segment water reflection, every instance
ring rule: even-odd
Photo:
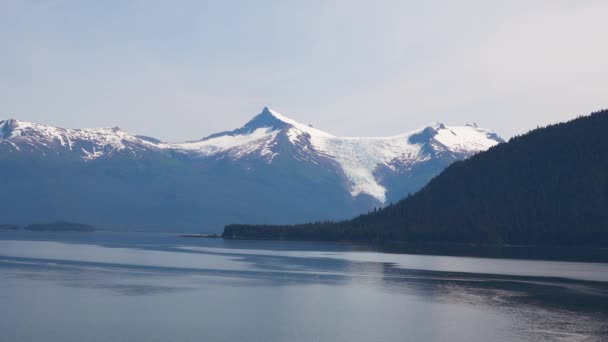
[[[365,341],[370,340],[399,341],[407,334],[426,340],[468,340],[472,341],[503,340],[509,341],[600,340],[608,335],[608,282],[591,280],[606,277],[607,265],[534,261],[408,256],[370,252],[356,252],[344,246],[306,244],[306,248],[290,249],[286,247],[265,249],[250,242],[228,248],[225,244],[207,241],[186,246],[183,240],[166,241],[157,238],[128,244],[117,240],[113,235],[110,240],[53,242],[45,241],[0,240],[0,294],[0,315],[4,320],[0,327],[18,337],[23,332],[17,329],[22,319],[35,319],[39,303],[56,305],[55,300],[67,302],[75,308],[62,313],[69,317],[93,300],[106,313],[128,304],[133,308],[117,315],[142,315],[156,321],[165,315],[184,315],[184,311],[202,316],[208,323],[202,331],[200,321],[164,321],[156,326],[145,326],[154,333],[150,340],[172,337],[171,331],[183,337],[203,336],[209,339],[234,341],[245,338],[262,341],[303,340]],[[140,332],[134,328],[119,325],[130,337],[138,339]],[[24,306],[22,315],[13,315],[7,307]],[[107,324],[108,318],[90,313],[90,318]],[[238,323],[238,331],[225,332],[230,323]],[[70,340],[60,334],[56,340]],[[43,324],[39,334],[47,332]],[[547,276],[534,276],[536,272]]]

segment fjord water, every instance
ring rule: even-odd
[[[435,256],[381,253],[350,245],[311,243],[246,241],[183,238],[175,235],[134,233],[53,233],[21,232],[0,232],[0,341],[442,341],[599,341],[608,339],[608,264],[598,263]]]

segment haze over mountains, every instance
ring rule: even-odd
[[[166,143],[153,138],[129,134],[117,128],[79,129],[65,129],[11,119],[0,121],[0,177],[4,180],[0,198],[3,222],[25,224],[58,220],[76,221],[112,228],[192,231],[196,230],[219,231],[227,223],[295,223],[308,221],[347,218],[390,203],[418,190],[448,165],[498,144],[502,139],[492,132],[473,125],[447,126],[437,123],[416,131],[389,137],[338,137],[265,108],[262,112],[238,129],[214,134],[198,141],[179,143]]]

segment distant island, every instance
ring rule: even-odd
[[[9,231],[18,230],[20,227],[16,225],[10,224],[0,224],[0,231]]]
[[[320,222],[296,225],[256,225],[238,224],[225,226],[223,237],[227,239],[255,239],[378,242],[432,242],[569,246],[608,246],[608,109],[569,121],[537,129],[491,148],[463,161],[455,162],[416,193],[396,203],[349,220],[334,222]]]
[[[180,235],[180,237],[189,238],[207,238],[212,239],[221,238],[221,235],[219,235],[214,233],[212,234],[184,234]]]
[[[92,232],[96,230],[96,228],[90,225],[80,223],[68,222],[53,222],[49,223],[45,223],[31,224],[24,227],[25,230],[32,231],[55,231],[57,232],[62,231],[85,232]]]

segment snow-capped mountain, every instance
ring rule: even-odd
[[[52,154],[64,154],[69,153],[81,157],[84,161],[98,158],[104,156],[109,157],[119,152],[130,152],[135,155],[139,152],[157,148],[158,141],[148,138],[135,136],[121,131],[119,127],[90,129],[65,129],[34,123],[11,119],[0,122],[0,143],[9,149],[26,152],[38,152],[43,155]]]
[[[216,228],[225,223],[240,222],[275,222],[290,223],[305,220],[344,218],[398,199],[417,190],[453,161],[463,159],[493,146],[502,141],[495,133],[473,125],[447,126],[438,123],[409,133],[388,137],[339,137],[291,119],[265,107],[262,112],[239,129],[214,134],[198,141],[179,143],[166,143],[153,138],[128,134],[117,127],[94,129],[65,129],[10,119],[0,122],[0,165],[4,179],[31,184],[49,178],[44,168],[63,169],[61,173],[77,172],[77,178],[52,191],[61,192],[74,186],[72,194],[83,199],[88,197],[78,193],[79,182],[94,182],[96,178],[86,177],[86,171],[110,184],[102,190],[93,186],[89,197],[119,195],[126,187],[134,191],[150,192],[145,199],[123,204],[119,216],[130,216],[123,222],[141,227],[156,226],[141,216],[125,214],[131,205],[136,212],[152,210],[168,200],[166,222],[187,228],[210,225]],[[60,204],[53,203],[52,207],[61,209],[52,214],[61,219],[77,219],[89,223],[121,225],[119,219],[103,219],[98,217],[101,211],[112,217],[112,205],[100,204],[96,207],[81,208],[80,213],[97,213],[98,216],[75,214]],[[34,180],[9,171],[16,166],[24,167]],[[265,202],[252,203],[251,198],[264,198],[278,207],[264,206]],[[192,219],[170,218],[176,211],[183,215],[191,215]],[[13,195],[4,191],[0,198],[3,204]],[[60,182],[49,181],[44,190],[58,186]],[[230,203],[237,205],[232,212]],[[216,206],[221,213],[212,211]],[[123,189],[113,187],[123,185]]]
[[[477,152],[486,150],[502,141],[495,133],[479,128],[475,125],[447,127],[438,123],[421,130],[390,137],[337,137],[308,125],[302,124],[268,108],[264,108],[262,112],[242,128],[234,131],[214,135],[198,142],[164,146],[181,151],[208,156],[225,154],[233,158],[242,158],[246,156],[256,155],[270,163],[280,152],[278,145],[280,141],[279,136],[286,137],[289,142],[297,151],[292,158],[314,162],[319,155],[336,161],[349,182],[349,191],[353,197],[363,193],[373,196],[384,204],[386,188],[381,184],[381,179],[373,173],[380,167],[386,167],[396,172],[404,171],[415,164],[431,160],[434,154],[445,152],[452,154],[455,159],[463,159]]]

